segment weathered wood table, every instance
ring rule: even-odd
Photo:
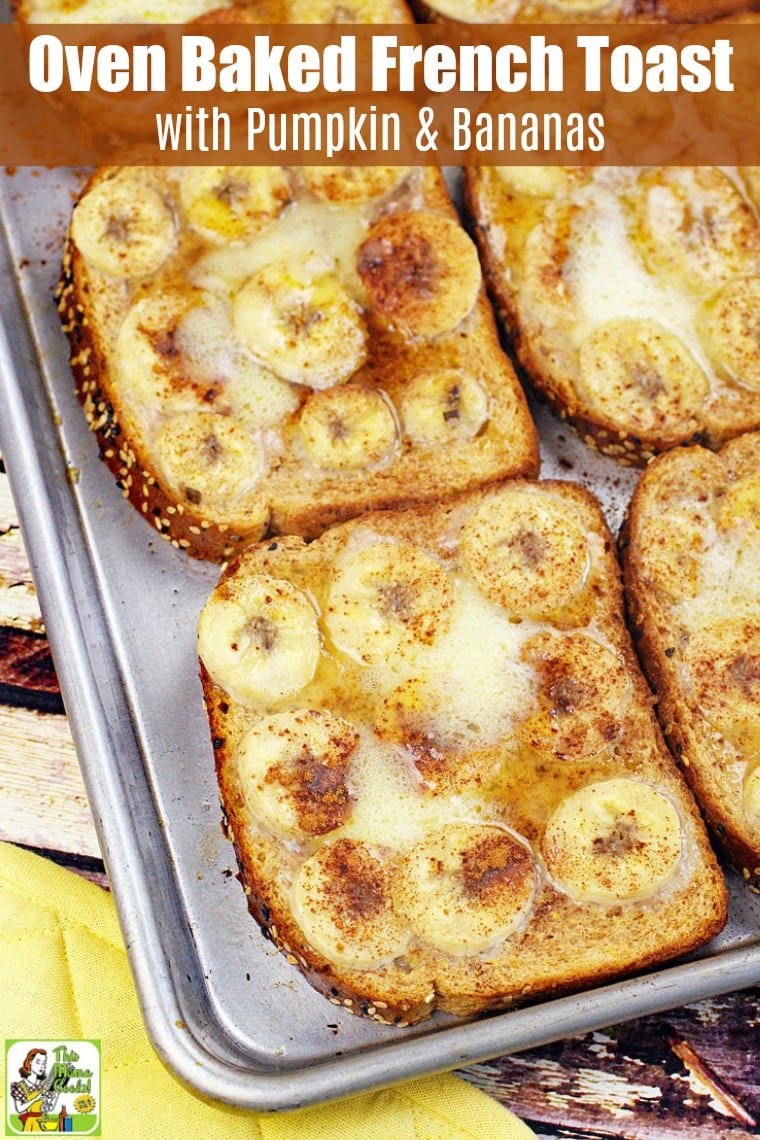
[[[543,1137],[618,1137],[622,1140],[667,1140],[684,1135],[698,1140],[719,1140],[760,1134],[760,990],[755,989],[692,1005],[474,1067],[462,1075],[509,1106]],[[0,838],[35,850],[108,888],[106,877],[43,626],[4,469],[0,459]]]

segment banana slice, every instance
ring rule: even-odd
[[[122,393],[135,409],[151,409],[173,414],[186,411],[234,412],[254,429],[276,426],[298,407],[298,395],[295,389],[266,370],[248,355],[233,337],[229,308],[221,299],[199,291],[184,290],[153,293],[143,297],[130,309],[119,330],[115,348],[116,377]]]
[[[416,767],[425,780],[431,783],[437,782],[436,778],[448,765],[449,747],[441,738],[439,719],[439,698],[433,687],[421,679],[412,678],[393,689],[379,704],[374,729],[382,739],[401,746],[411,754]]]
[[[606,6],[610,0],[551,0],[552,6],[571,12],[588,12],[598,10]]]
[[[514,193],[550,198],[565,190],[579,177],[580,173],[577,168],[558,166],[530,166],[526,167],[516,166],[496,167],[492,168]]]
[[[168,412],[206,410],[221,404],[226,409],[224,379],[189,354],[183,335],[183,324],[191,310],[203,304],[202,296],[189,292],[162,292],[144,296],[130,309],[121,326],[116,340],[115,357],[118,382],[129,399],[139,405],[159,407]]]
[[[212,679],[235,700],[248,707],[267,706],[298,695],[313,677],[319,661],[321,645],[316,612],[309,598],[290,582],[265,575],[239,575],[218,585],[201,612],[198,629],[198,648],[199,656]]]
[[[346,968],[368,969],[386,964],[404,952],[410,940],[409,928],[394,912],[391,899],[393,872],[391,863],[385,852],[370,847],[357,840],[342,838],[325,844],[301,865],[293,886],[292,909],[294,917],[311,946],[331,962]]]
[[[729,176],[716,167],[658,167],[639,174],[632,206],[632,236],[650,272],[675,277],[693,291],[710,290],[734,277],[760,273],[760,229],[751,208]]]
[[[511,612],[538,618],[558,616],[580,593],[585,585],[590,564],[590,552],[582,526],[565,508],[546,494],[535,494],[507,489],[488,496],[465,523],[460,536],[460,555],[464,568],[487,597]]]
[[[548,871],[556,886],[579,902],[611,903],[645,899],[662,890],[674,875],[682,855],[682,835],[678,812],[670,799],[650,785],[629,778],[618,778],[587,785],[563,800],[547,822],[543,843],[543,852]]]
[[[743,788],[743,807],[750,825],[760,831],[760,764],[751,769],[745,778]]]
[[[367,354],[366,331],[359,308],[344,289],[336,276],[322,272],[308,279],[297,279],[281,265],[273,264],[265,267],[248,280],[234,302],[234,326],[239,338],[252,354],[283,379],[321,389],[346,380],[365,362]]]
[[[267,469],[260,444],[231,417],[210,412],[184,412],[169,419],[158,433],[155,440],[155,450],[162,473],[167,483],[176,494],[208,518],[225,520],[233,507],[237,514],[245,514],[251,532],[263,529],[268,516],[266,500],[261,484]]]
[[[347,559],[338,569],[331,583],[325,613],[327,630],[336,647],[361,664],[372,665],[381,664],[389,658],[413,658],[419,650],[431,645],[449,626],[454,599],[453,588],[445,571],[434,559],[412,544],[377,541]]]
[[[399,5],[392,0],[288,0],[288,24],[396,24],[405,17],[406,9],[401,13]]]
[[[401,749],[411,760],[417,772],[428,789],[449,794],[466,786],[478,773],[478,745],[483,746],[472,723],[461,717],[430,680],[411,678],[393,689],[379,704],[374,729],[380,738]]]
[[[308,188],[315,197],[336,204],[356,204],[374,200],[391,192],[403,179],[407,174],[409,169],[404,167],[331,166],[303,167],[301,173]]]
[[[760,623],[751,619],[735,619],[716,625],[708,626],[691,637],[684,655],[684,663],[695,706],[711,726],[748,757],[760,750]]]
[[[590,405],[610,422],[630,431],[667,437],[685,430],[709,393],[707,376],[680,339],[653,320],[620,319],[602,324],[585,339],[580,348],[579,385]]]
[[[479,294],[481,278],[479,259],[475,245],[457,222],[444,216],[424,211],[388,214],[374,224],[357,252],[357,268],[372,306],[392,326],[411,336],[432,338],[455,328],[471,311]]]
[[[760,307],[760,277],[756,276],[731,282],[706,304],[707,347],[712,357],[729,372],[731,378],[741,385],[754,390],[760,389],[760,353],[758,349],[758,329],[757,314]]]
[[[521,744],[540,757],[577,761],[594,757],[616,740],[621,734],[624,708],[631,692],[631,683],[623,662],[612,652],[595,639],[584,634],[556,635],[545,633],[530,640],[524,647],[522,658],[533,666],[539,673],[538,709],[517,727],[517,737]]]
[[[416,442],[437,444],[455,440],[473,439],[489,417],[489,400],[486,391],[471,374],[461,369],[442,369],[417,374],[406,387],[400,406],[401,418],[407,434]]]
[[[648,579],[660,596],[670,602],[696,597],[700,586],[703,555],[707,547],[702,527],[693,510],[667,509],[642,520],[642,559]]]
[[[573,285],[569,271],[584,234],[584,227],[577,223],[584,218],[566,195],[558,194],[543,205],[543,216],[533,224],[525,236],[520,268],[521,278],[518,299],[524,321],[531,322],[537,320],[551,328],[556,327],[561,329],[570,325],[579,325],[583,317],[576,299],[577,288]]]
[[[744,476],[730,486],[720,503],[718,511],[718,522],[721,527],[729,528],[738,524],[751,527],[760,532],[760,471],[755,471]]]
[[[129,173],[123,172],[110,179],[98,183],[83,196],[74,209],[71,224],[71,238],[89,266],[109,276],[119,278],[135,278],[145,276],[160,268],[173,246],[175,229],[172,213],[160,194]]]
[[[355,469],[377,463],[392,450],[396,442],[397,432],[394,416],[388,403],[378,391],[354,384],[346,384],[313,393],[304,404],[298,419],[299,436],[308,458],[320,468]]]
[[[240,241],[254,236],[271,223],[290,200],[291,194],[287,173],[280,167],[219,167],[192,167],[185,171],[180,186],[180,200],[183,212],[190,225],[208,239],[225,243]]]
[[[437,949],[451,955],[476,954],[489,949],[515,932],[525,921],[533,903],[537,879],[533,857],[527,845],[498,826],[452,823],[444,829],[432,833],[413,848],[405,858],[394,886],[397,909],[405,914],[418,936]]]
[[[349,760],[359,744],[359,732],[345,720],[326,712],[307,710],[274,714],[259,721],[246,732],[237,749],[234,764],[248,809],[256,817],[282,835],[302,840],[312,836],[325,834],[344,824],[350,814],[353,799],[346,783]]]
[[[522,0],[435,0],[430,6],[435,12],[440,13],[454,20],[469,23],[499,23],[511,20],[518,11]]]

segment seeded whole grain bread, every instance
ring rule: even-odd
[[[512,476],[537,473],[537,435],[512,366],[502,350],[482,282],[477,250],[460,225],[439,171],[388,167],[351,168],[103,168],[88,182],[73,212],[58,303],[63,326],[71,342],[76,389],[106,462],[129,501],[172,543],[202,558],[226,559],[244,542],[278,531],[313,537],[330,524],[368,510],[443,498]]]
[[[760,884],[760,433],[751,433],[730,442],[717,455],[700,447],[678,449],[653,461],[643,474],[633,496],[621,538],[626,597],[636,644],[646,673],[658,697],[658,715],[667,738],[717,840],[756,889]]]
[[[377,513],[336,526],[311,544],[290,536],[253,545],[226,568],[199,622],[199,657],[227,833],[234,845],[250,911],[270,939],[328,1000],[382,1022],[409,1025],[440,1009],[464,1016],[598,983],[681,955],[715,936],[725,920],[726,890],[696,807],[663,742],[622,616],[622,593],[612,539],[593,496],[573,484],[516,480],[447,504]]]
[[[757,168],[678,167],[530,168],[484,167],[467,170],[465,204],[479,248],[489,290],[517,359],[538,393],[592,446],[628,465],[639,465],[674,445],[698,442],[715,449],[734,436],[760,427],[760,374],[754,329],[760,292],[760,228],[757,211],[760,183]]]

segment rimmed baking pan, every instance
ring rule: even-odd
[[[233,848],[222,835],[212,753],[196,668],[195,633],[196,616],[218,576],[218,567],[193,561],[152,533],[122,497],[101,461],[73,392],[67,345],[59,328],[53,297],[66,221],[82,171],[22,169],[2,176],[0,192],[4,237],[0,245],[0,443],[26,540],[35,581],[149,1033],[158,1052],[178,1077],[204,1096],[253,1110],[290,1109],[472,1063],[760,982],[760,900],[730,874],[731,919],[722,935],[692,959],[627,981],[463,1023],[442,1015],[412,1029],[390,1029],[357,1018],[320,997],[261,935],[247,913],[244,894],[234,877]],[[542,475],[577,479],[596,492],[615,531],[637,476],[591,452],[540,408],[536,413],[542,441]]]

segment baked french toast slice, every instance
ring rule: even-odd
[[[466,200],[489,288],[514,351],[533,386],[558,414],[572,424],[586,443],[629,465],[641,465],[658,453],[679,444],[699,442],[716,449],[731,437],[760,427],[760,382],[755,331],[757,302],[760,297],[760,227],[757,210],[760,181],[756,168],[726,169],[714,167],[496,168],[474,168],[467,171]]]
[[[23,23],[164,23],[168,24],[201,22],[218,23],[300,24],[323,23],[411,23],[409,10],[403,0],[11,0],[14,18]]]
[[[717,455],[699,447],[679,449],[655,460],[644,472],[633,495],[621,541],[627,602],[642,664],[658,697],[658,712],[665,734],[717,840],[755,889],[760,885],[760,433],[751,433],[730,442]]]
[[[58,305],[70,341],[77,392],[106,461],[128,500],[172,543],[201,558],[226,559],[243,543],[277,531],[313,537],[333,523],[367,511],[444,498],[512,476],[537,473],[538,441],[522,390],[500,343],[485,292],[476,248],[461,226],[439,171],[412,167],[103,168],[89,181],[73,211]]]
[[[466,23],[507,24],[595,23],[642,22],[694,23],[711,21],[758,10],[757,0],[410,0],[410,6],[421,21]]]
[[[681,955],[716,935],[725,920],[726,890],[696,807],[665,746],[622,617],[622,596],[613,544],[595,500],[577,485],[517,480],[448,504],[373,514],[336,526],[311,543],[289,536],[251,546],[227,568],[199,618],[199,657],[227,833],[234,844],[250,910],[270,938],[329,1000],[380,1021],[403,1026],[442,1010],[465,1016],[546,994],[585,987]]]

